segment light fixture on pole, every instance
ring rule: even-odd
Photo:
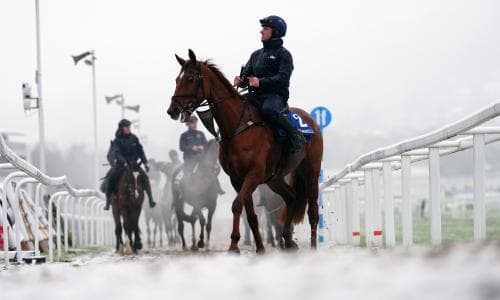
[[[79,61],[84,60],[85,64],[92,67],[92,76],[93,98],[93,111],[94,133],[94,166],[95,170],[94,175],[95,176],[94,180],[95,188],[98,188],[99,177],[98,148],[97,125],[97,119],[96,96],[96,80],[95,63],[96,59],[94,50],[91,50],[72,57],[75,65],[77,65]]]
[[[125,105],[125,99],[123,95],[124,94],[117,94],[113,96],[105,96],[105,101],[106,99],[107,104],[109,104],[114,101],[115,103],[121,107],[122,115],[122,119],[125,118],[125,110],[131,110],[136,112],[137,113],[138,113],[140,109],[140,105],[130,106]]]

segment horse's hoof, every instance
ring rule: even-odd
[[[298,250],[299,248],[297,244],[293,241],[289,241],[291,242],[285,243],[285,250],[287,251],[289,251],[293,252]]]
[[[205,246],[204,242],[201,240],[197,243],[198,248],[204,248]]]
[[[183,251],[187,251],[189,249],[185,246],[183,246],[182,249]]]
[[[196,252],[194,251],[198,251],[198,247],[196,245],[192,245],[191,247],[191,251]]]
[[[228,250],[228,253],[233,254],[240,254],[240,248],[239,250],[238,246],[235,246],[231,245]]]
[[[140,243],[136,243],[138,244],[134,247],[138,250],[141,250],[143,247],[142,243],[138,242]]]
[[[259,255],[264,255],[265,253],[265,248],[263,247],[261,248],[257,248],[256,253]]]

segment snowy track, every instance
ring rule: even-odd
[[[2,299],[140,299],[145,296],[149,299],[174,298],[193,299],[383,299],[500,299],[500,244],[481,245],[466,244],[451,247],[374,250],[359,248],[345,248],[323,249],[317,252],[302,250],[292,255],[271,250],[264,256],[256,256],[248,247],[238,256],[226,254],[222,249],[215,251],[184,252],[176,250],[146,250],[139,256],[123,257],[110,253],[79,258],[72,263],[60,263],[37,266],[13,267],[9,270],[0,272],[0,287]]]

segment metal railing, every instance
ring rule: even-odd
[[[359,245],[361,233],[360,222],[360,186],[364,186],[364,213],[366,246],[381,246],[385,235],[385,246],[395,246],[394,196],[393,189],[393,171],[401,170],[401,188],[402,242],[403,246],[413,245],[413,231],[411,185],[411,175],[412,163],[428,160],[429,175],[430,231],[432,244],[442,243],[440,157],[473,148],[473,214],[474,240],[484,240],[486,236],[485,175],[485,145],[500,141],[500,127],[478,127],[482,124],[500,115],[500,101],[467,117],[429,133],[364,154],[319,186],[325,195],[330,209],[327,214],[328,228],[331,241],[338,244],[346,244]],[[382,206],[384,211],[384,219],[382,224]]]
[[[49,261],[54,261],[54,236],[57,246],[57,259],[61,258],[64,244],[64,250],[68,251],[70,247],[69,238],[70,227],[72,234],[72,247],[83,247],[91,245],[112,245],[112,219],[109,212],[103,211],[104,197],[101,192],[89,189],[74,189],[65,176],[57,177],[50,177],[14,153],[7,145],[0,133],[0,156],[8,163],[0,163],[0,169],[13,171],[2,180],[0,187],[0,198],[1,224],[3,228],[4,244],[3,251],[4,265],[9,265],[11,256],[15,255],[15,259],[19,264],[26,257],[40,255],[40,243],[41,229],[48,227],[48,255]],[[42,198],[43,188],[51,187],[57,190],[50,198],[46,207]],[[34,251],[22,252],[21,241],[30,242],[28,231],[31,232]],[[33,202],[32,196],[25,188],[29,184],[36,185]],[[15,253],[9,252],[9,236],[14,237]],[[12,210],[9,216],[15,220],[12,234],[7,234],[12,228],[8,220],[8,209]],[[33,209],[23,210],[23,216],[21,206]],[[53,214],[54,204],[56,211],[55,217]],[[55,229],[52,227],[55,218]]]

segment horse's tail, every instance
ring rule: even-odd
[[[294,180],[293,187],[295,191],[296,195],[296,199],[294,203],[293,203],[291,207],[292,211],[292,223],[297,224],[302,222],[305,215],[307,204],[308,202],[306,180],[304,176],[301,172],[297,172]],[[288,212],[286,204],[281,212],[280,217],[280,224],[284,224]]]

